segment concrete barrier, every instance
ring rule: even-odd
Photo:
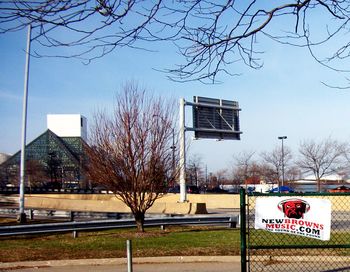
[[[66,210],[83,211],[110,212],[129,213],[130,209],[121,201],[112,194],[34,194],[32,195],[26,195],[25,206],[29,208],[60,209]],[[239,209],[240,203],[239,195],[235,194],[187,194],[188,202],[184,203],[179,203],[179,194],[167,194],[156,200],[153,206],[149,209],[148,213],[188,214],[202,214],[207,213],[207,209]],[[332,202],[332,210],[337,211],[349,211],[350,207],[348,204],[348,196],[327,196],[321,198],[329,198]]]
[[[59,194],[41,195],[36,194],[32,195],[26,195],[25,200],[25,207],[28,208],[44,209],[63,210],[81,211],[102,212],[130,213],[131,211],[129,207],[113,195],[65,195]],[[154,204],[146,213],[167,214],[206,214],[207,212],[205,203],[196,203],[190,202],[180,203],[176,201],[172,201],[172,199],[160,198]]]
[[[205,203],[207,209],[218,209],[222,208],[227,209],[239,209],[240,201],[238,194],[187,194],[188,202],[191,203]],[[112,194],[33,194],[32,197],[39,196],[43,196],[47,198],[56,198],[76,200],[83,200],[106,201],[117,201],[116,197]],[[158,199],[157,199],[155,203],[177,203],[180,198],[179,194],[175,194],[169,193]]]

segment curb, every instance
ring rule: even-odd
[[[127,265],[127,258],[105,258],[103,259],[89,259],[67,260],[60,260],[38,261],[15,262],[11,263],[0,263],[0,270],[3,269],[30,268],[37,267],[54,267],[71,266],[94,265]],[[185,263],[208,262],[220,262],[224,263],[233,262],[240,262],[240,256],[167,256],[165,257],[147,257],[133,258],[133,264],[138,264],[179,263]]]

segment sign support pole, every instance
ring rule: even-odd
[[[180,131],[179,135],[180,139],[180,157],[179,161],[180,165],[179,164],[180,172],[180,202],[185,202],[187,201],[186,188],[186,172],[185,174],[186,166],[186,162],[185,141],[185,103],[186,103],[184,99],[182,97],[180,100],[180,112],[179,110],[180,116],[179,120],[180,124]]]
[[[239,123],[238,110],[239,112],[238,102],[225,100],[200,97],[194,97],[194,102],[186,102],[184,98],[180,98],[179,123],[179,168],[180,202],[187,202],[186,187],[186,148],[185,131],[195,131],[195,138],[220,139],[240,140],[241,131],[239,131]],[[185,127],[185,106],[192,106],[193,112],[193,127]]]

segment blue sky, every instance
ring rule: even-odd
[[[239,101],[241,109],[241,129],[243,133],[240,141],[227,141],[203,140],[191,141],[190,154],[198,154],[211,173],[229,167],[233,160],[233,155],[246,150],[259,152],[271,150],[281,142],[276,137],[283,135],[289,136],[285,143],[297,154],[299,142],[306,139],[320,140],[330,137],[342,141],[349,141],[350,135],[348,120],[350,113],[350,90],[338,90],[325,87],[320,81],[324,81],[335,85],[343,81],[343,76],[318,65],[304,49],[285,46],[265,40],[264,47],[264,67],[259,70],[252,70],[241,65],[231,66],[229,71],[243,74],[237,77],[219,76],[223,84],[207,85],[198,82],[178,83],[168,80],[164,74],[153,69],[168,68],[181,60],[175,51],[164,46],[156,53],[126,49],[118,49],[112,53],[86,66],[76,59],[44,58],[31,58],[28,109],[28,124],[27,143],[46,130],[46,115],[50,113],[79,113],[91,120],[94,110],[101,107],[112,107],[115,92],[128,80],[133,80],[160,95],[181,98],[191,101],[194,95]],[[14,153],[20,149],[23,87],[26,37],[26,30],[0,36],[0,152]],[[32,50],[36,50],[38,45],[33,43]],[[187,137],[192,138],[192,133],[187,133]]]

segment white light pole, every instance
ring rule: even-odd
[[[24,92],[23,99],[22,122],[22,137],[21,148],[20,171],[20,190],[19,203],[19,207],[18,222],[22,223],[26,222],[26,215],[24,211],[24,207],[25,175],[26,166],[25,159],[26,134],[27,118],[27,106],[28,94],[29,72],[30,56],[31,34],[31,26],[29,23],[28,28],[27,36],[26,57],[25,69],[24,80]]]
[[[179,138],[180,144],[179,142],[180,148],[179,153],[180,159],[179,157],[180,178],[180,202],[185,202],[187,201],[186,188],[186,175],[185,171],[186,167],[186,163],[185,144],[185,101],[182,97],[180,100],[180,115],[179,126],[180,124]]]
[[[284,174],[284,140],[287,139],[287,136],[279,136],[278,139],[281,140],[282,144],[282,186],[284,186],[285,175]]]

